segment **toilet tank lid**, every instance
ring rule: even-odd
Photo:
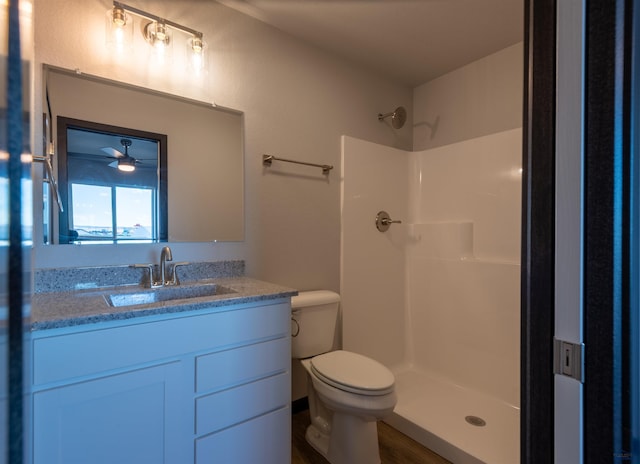
[[[340,294],[327,290],[317,290],[315,291],[307,291],[299,292],[298,295],[291,298],[291,305],[293,309],[311,306],[336,303],[340,301]]]

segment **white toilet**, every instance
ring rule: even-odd
[[[306,440],[332,464],[380,464],[376,421],[390,415],[396,403],[393,373],[380,363],[365,356],[342,350],[332,351],[340,298],[337,293],[321,290],[300,293],[292,298],[292,358],[300,359],[308,374],[308,394],[311,423],[307,429]]]

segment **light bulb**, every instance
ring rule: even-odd
[[[187,41],[187,55],[190,68],[198,73],[206,69],[207,48],[207,44],[203,41],[201,37],[194,36]]]
[[[115,7],[113,8],[112,15],[112,20],[115,25],[121,27],[125,25],[127,21],[127,19],[124,10],[120,7]]]
[[[160,42],[164,43],[168,38],[166,31],[166,27],[164,24],[160,23],[156,23],[155,32],[155,43]]]
[[[107,45],[113,49],[117,54],[117,56],[122,57],[125,49],[131,47],[133,42],[133,21],[131,17],[127,15],[125,11],[120,7],[115,7],[107,11],[106,20],[106,39]]]
[[[194,37],[192,40],[191,47],[194,53],[201,53],[203,48],[203,43],[202,39],[198,37]]]
[[[172,40],[171,29],[161,22],[151,21],[144,26],[144,36],[147,42],[153,46],[152,60],[155,61],[154,65],[163,65],[167,63],[171,60],[172,48]]]

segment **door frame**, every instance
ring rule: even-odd
[[[521,300],[521,464],[552,463],[554,454],[554,412],[553,345],[554,323],[555,191],[556,39],[556,0],[525,0],[523,136]]]
[[[585,8],[585,82],[583,123],[584,143],[583,253],[584,375],[582,450],[584,463],[621,462],[629,459],[629,450],[622,424],[629,409],[629,399],[623,393],[628,378],[622,365],[629,342],[626,329],[632,297],[630,251],[635,250],[629,214],[633,206],[631,182],[632,155],[631,58],[633,51],[633,28],[640,28],[639,0],[582,0]],[[521,464],[554,463],[554,425],[553,369],[555,220],[554,215],[555,150],[556,0],[525,0],[525,62],[523,168],[521,387]]]
[[[639,25],[634,24],[633,7],[640,7],[638,0],[587,0],[586,4],[585,65],[585,100],[584,123],[585,128],[584,267],[584,334],[586,347],[584,397],[584,463],[629,462],[631,449],[628,424],[630,408],[629,397],[629,323],[631,290],[638,285],[631,282],[630,249],[636,245],[631,243],[631,209],[634,205],[631,183],[637,181],[632,174],[631,117],[632,105],[632,54],[634,50],[633,29]],[[637,455],[632,462],[639,462]]]

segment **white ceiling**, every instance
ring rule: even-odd
[[[524,0],[217,0],[221,3],[272,25],[283,31],[359,63],[400,83],[414,87],[457,68],[523,40]]]

